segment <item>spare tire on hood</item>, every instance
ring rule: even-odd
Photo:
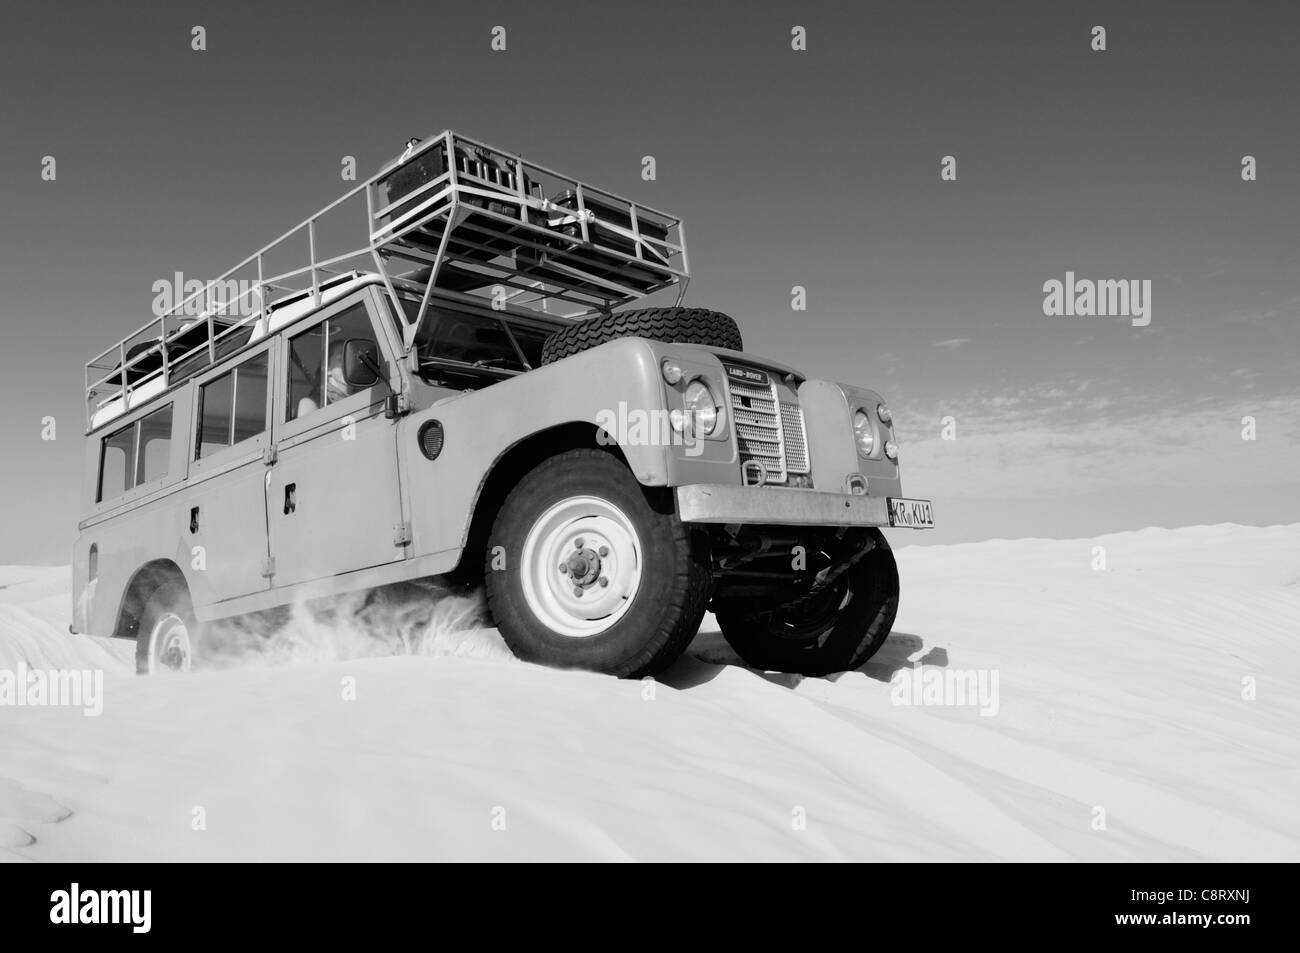
[[[640,337],[661,342],[706,345],[738,351],[743,350],[743,342],[737,323],[725,313],[699,308],[666,307],[630,310],[584,319],[551,335],[545,342],[542,350],[541,363],[546,365],[619,338]]]

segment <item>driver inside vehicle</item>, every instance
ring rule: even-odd
[[[292,337],[289,342],[289,386],[287,419],[300,419],[347,398],[365,391],[385,376],[380,361],[376,332],[365,304],[358,304],[331,319],[319,323]]]
[[[345,398],[357,392],[359,388],[350,385],[347,381],[344,369],[344,341],[338,341],[330,346],[324,379],[325,403],[329,404]],[[320,409],[321,405],[314,395],[307,395],[300,398],[297,405],[295,417],[302,418]]]
[[[340,340],[330,344],[325,381],[326,399],[327,404],[340,400],[358,392],[362,388],[349,383],[346,376],[344,359],[345,355],[345,342]]]
[[[383,375],[379,367],[373,335],[367,325],[356,326],[360,322],[341,320],[305,332],[291,342],[290,361],[292,419],[300,419],[330,405],[364,391]],[[322,362],[320,353],[326,340],[328,344]]]

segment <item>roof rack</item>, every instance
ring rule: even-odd
[[[554,307],[567,307],[564,318],[609,311],[620,305],[677,284],[680,305],[690,277],[682,220],[589,185],[449,130],[420,141],[411,140],[402,156],[373,176],[86,363],[87,422],[90,430],[140,404],[272,329],[272,315],[283,319],[286,306],[301,314],[321,307],[370,273],[379,277],[402,323],[405,347],[412,349],[428,316],[433,288],[486,296],[547,313]],[[399,288],[421,297],[414,312],[401,306]],[[364,214],[366,244],[358,246],[357,218]]]

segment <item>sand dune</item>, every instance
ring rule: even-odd
[[[904,603],[891,641],[865,669],[830,679],[804,679],[745,670],[708,621],[686,657],[654,685],[519,664],[491,630],[466,628],[466,606],[446,606],[417,633],[379,639],[307,618],[269,652],[223,670],[147,680],[131,675],[131,645],[67,634],[68,571],[28,567],[0,568],[0,666],[103,670],[103,714],[93,718],[72,707],[0,707],[0,857],[17,860],[290,859],[459,859],[1300,860],[1300,741],[1300,525],[1264,528],[1222,526],[1125,533],[1079,541],[1022,540],[899,549]],[[955,683],[966,675],[996,679],[996,705],[901,704],[903,678]],[[1106,571],[1093,569],[1095,546],[1105,547]]]

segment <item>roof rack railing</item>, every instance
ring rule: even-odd
[[[93,358],[86,366],[87,416],[91,430],[176,382],[173,371],[217,362],[223,341],[235,341],[286,302],[310,298],[313,308],[321,306],[324,287],[361,271],[377,271],[401,321],[406,349],[412,348],[428,315],[434,287],[487,296],[548,313],[555,302],[572,309],[569,318],[610,309],[676,284],[680,304],[690,278],[683,224],[679,218],[621,197],[448,130],[420,141],[412,140],[397,160]],[[401,306],[398,289],[412,266],[428,270],[418,310],[412,316]],[[292,267],[270,266],[295,243],[299,245]],[[356,218],[365,215],[365,231],[359,234]]]

